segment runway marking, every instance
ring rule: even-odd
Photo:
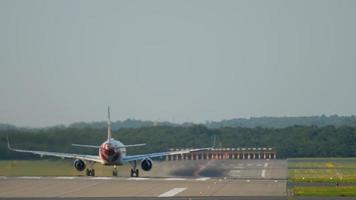
[[[150,178],[136,177],[132,177],[130,178],[126,179],[128,180],[150,180]]]
[[[257,164],[258,167],[264,166],[261,164]]]
[[[172,197],[179,193],[184,191],[185,190],[187,189],[185,188],[174,188],[166,192],[159,195],[158,197]]]
[[[177,181],[188,180],[185,178],[166,178],[164,180],[173,181]]]
[[[115,178],[111,177],[93,177],[90,179],[99,180],[111,180]]]
[[[40,179],[43,177],[35,176],[19,176],[21,177],[17,177],[15,178],[22,179]]]
[[[0,179],[8,179],[8,177],[4,176],[0,176]]]
[[[264,165],[265,169],[266,168],[268,167],[268,163],[266,162]]]
[[[263,168],[261,175],[261,177],[265,178],[266,174],[266,170],[264,169]]]
[[[52,177],[55,179],[66,179],[71,180],[76,178],[78,177],[67,177],[63,176],[65,177]]]
[[[199,178],[195,179],[195,180],[200,181],[205,181],[210,179],[210,177],[203,177]]]
[[[250,167],[253,166],[253,164],[249,164],[251,163],[248,164],[246,165]]]
[[[246,180],[247,183],[248,181],[248,183],[252,181],[250,180]]]

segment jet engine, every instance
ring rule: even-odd
[[[152,160],[148,158],[145,158],[145,159],[141,161],[141,168],[145,171],[150,171],[153,165]]]
[[[77,159],[74,161],[74,166],[77,171],[83,171],[86,167],[85,162],[83,160]]]

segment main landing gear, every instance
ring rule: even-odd
[[[86,176],[95,176],[95,169],[86,169]]]
[[[131,169],[131,171],[130,176],[133,177],[139,177],[139,169]]]
[[[137,169],[137,161],[134,161],[130,162],[130,163],[132,167],[131,171],[129,172],[131,172],[130,175],[132,177],[139,177],[139,169]]]
[[[95,176],[95,169],[93,169],[94,162],[88,162],[88,168],[86,170],[86,176]]]

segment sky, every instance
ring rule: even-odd
[[[0,0],[0,123],[10,123],[20,126],[39,127],[83,121],[99,121],[106,120],[107,105],[111,106],[112,121],[124,120],[128,118],[159,121],[184,122],[202,122],[216,120],[265,116],[279,116],[342,115],[356,115],[356,1],[348,0],[198,0],[141,0],[112,1],[70,0],[57,1],[37,0]]]

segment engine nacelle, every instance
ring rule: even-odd
[[[147,158],[141,161],[141,168],[145,171],[150,171],[152,168],[153,164],[151,159]]]
[[[74,161],[74,166],[77,171],[83,171],[86,167],[85,162],[83,160],[77,159]]]

